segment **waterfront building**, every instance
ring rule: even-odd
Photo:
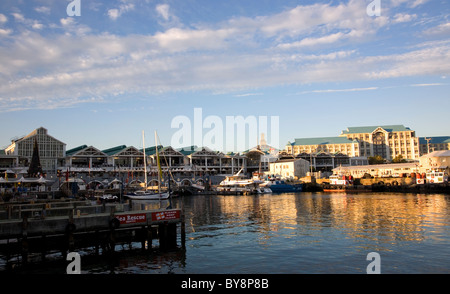
[[[121,168],[122,170],[133,171],[143,171],[144,163],[144,155],[142,151],[133,146],[121,145],[114,147],[101,151],[107,155],[107,162],[109,166]]]
[[[427,154],[432,152],[435,151],[446,150],[450,150],[450,136],[440,136],[436,137],[420,137],[419,140],[420,150],[419,150],[421,155]]]
[[[310,154],[322,152],[333,154],[334,153],[340,153],[344,154],[348,156],[355,157],[360,156],[359,149],[359,145],[357,140],[353,140],[343,137],[322,137],[318,138],[299,138],[295,139],[293,143],[288,142],[286,146],[286,151],[287,153],[295,156],[303,153]]]
[[[40,162],[43,172],[47,174],[56,174],[58,166],[60,166],[64,159],[65,155],[66,144],[49,135],[47,129],[40,127],[23,137],[17,139],[13,139],[11,143],[4,151],[6,155],[10,156],[15,159],[14,165],[18,167],[29,167],[33,153],[34,142],[36,141],[38,146]]]
[[[282,159],[296,158],[300,158],[310,162],[310,166],[314,172],[320,172],[321,175],[326,175],[331,173],[333,169],[339,166],[367,165],[368,161],[367,157],[361,156],[355,157],[351,157],[345,154],[340,152],[330,153],[322,151],[310,153],[303,152],[299,154],[293,155],[289,154],[285,151],[280,152],[279,158]]]
[[[292,143],[289,142],[286,146],[286,153],[294,155],[305,153],[316,153],[321,151],[333,154],[338,152],[346,155],[350,157],[369,157],[380,156],[389,161],[399,156],[407,160],[418,160],[419,156],[419,138],[415,136],[415,132],[408,127],[401,125],[386,125],[382,126],[348,127],[345,131],[344,129],[338,137],[312,138],[305,138],[297,139]]]
[[[333,173],[341,175],[352,176],[355,178],[361,178],[367,175],[374,177],[399,177],[403,175],[409,175],[412,173],[416,173],[421,172],[418,162],[411,162],[407,163],[381,164],[370,165],[352,166],[340,166],[333,169]]]
[[[65,158],[65,167],[70,167],[72,171],[85,171],[89,172],[92,171],[96,171],[100,168],[105,166],[108,161],[108,155],[93,146],[82,145],[66,151]]]
[[[207,147],[202,147],[194,149],[194,151],[187,155],[187,157],[189,160],[189,164],[194,170],[198,170],[207,172],[215,174],[233,174],[239,170],[240,168],[244,167],[244,172],[246,172],[247,158],[243,156],[238,153],[230,153],[225,155],[224,153],[211,150]]]
[[[298,179],[306,176],[310,169],[310,165],[308,161],[300,158],[294,159],[284,159],[278,160],[269,164],[269,175],[279,176],[283,179]]]
[[[415,131],[403,125],[386,125],[383,126],[350,127],[342,131],[340,137],[344,137],[351,140],[357,140],[359,143],[360,156],[368,156],[366,157],[380,156],[389,161],[399,156],[407,160],[418,160],[419,156],[419,138],[415,136]]]
[[[448,175],[450,172],[450,150],[441,150],[439,151],[434,151],[430,153],[424,155],[420,157],[419,162],[420,162],[421,172],[425,172],[433,170],[443,171],[447,173]]]
[[[261,133],[259,144],[257,146],[247,150],[242,153],[243,156],[245,156],[247,160],[246,165],[246,170],[248,174],[253,174],[254,172],[263,173],[269,171],[269,166],[270,162],[276,162],[279,158],[279,151],[275,148],[267,144],[264,133]]]
[[[162,169],[165,170],[169,169],[174,170],[180,170],[186,166],[187,164],[184,154],[177,150],[176,150],[170,146],[165,147],[161,146],[158,146],[158,151],[160,159],[160,164]],[[156,168],[157,162],[156,147],[154,146],[149,148],[146,148],[145,152],[146,156],[149,156],[151,160],[146,163]]]

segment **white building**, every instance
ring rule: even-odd
[[[450,150],[443,150],[441,151],[435,151],[425,155],[421,156],[419,159],[421,170],[424,172],[432,170],[437,170],[450,172]]]
[[[309,162],[303,159],[283,159],[273,162],[269,163],[269,175],[279,176],[284,179],[288,179],[299,178],[306,176],[307,172],[309,172],[310,166]]]

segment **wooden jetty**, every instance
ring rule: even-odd
[[[177,239],[177,225],[180,225],[181,247],[185,248],[185,227],[182,209],[127,210],[127,204],[112,203],[97,205],[89,205],[84,200],[74,202],[56,202],[17,204],[9,203],[0,205],[0,254],[6,258],[7,265],[11,258],[19,258],[23,264],[27,264],[30,254],[40,254],[43,261],[48,254],[58,250],[62,255],[64,259],[69,252],[75,252],[81,248],[95,247],[96,254],[102,247],[102,254],[114,252],[116,245],[123,244],[141,243],[142,250],[153,250],[153,239],[159,240],[159,250],[169,250],[178,248]]]

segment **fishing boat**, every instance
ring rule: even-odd
[[[323,192],[365,192],[367,191],[359,186],[354,185],[353,177],[339,174],[334,174],[329,177],[330,182],[329,184],[325,184],[323,188]]]
[[[147,188],[147,167],[145,151],[145,147],[144,130],[142,133],[143,139],[143,143],[144,165],[144,171],[145,177],[144,184],[144,189],[132,192],[125,195],[128,198],[134,200],[161,200],[168,199],[170,195],[170,191],[162,193],[161,190],[161,182],[162,174],[158,151],[157,138],[156,131],[155,134],[156,150],[158,169],[158,192],[150,191]]]

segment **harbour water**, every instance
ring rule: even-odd
[[[268,194],[243,196],[194,196],[175,198],[172,203],[174,207],[184,207],[186,223],[186,249],[166,252],[141,253],[139,243],[132,249],[118,248],[118,254],[112,259],[93,258],[88,250],[81,253],[82,273],[183,274],[277,274],[336,273],[365,274],[370,261],[366,256],[371,252],[379,253],[380,273],[409,274],[450,273],[450,195],[438,194],[411,194],[363,193],[359,194],[329,193],[305,193]],[[45,265],[35,272],[65,272],[64,266],[45,269]],[[138,204],[150,208],[161,203],[150,203]]]

